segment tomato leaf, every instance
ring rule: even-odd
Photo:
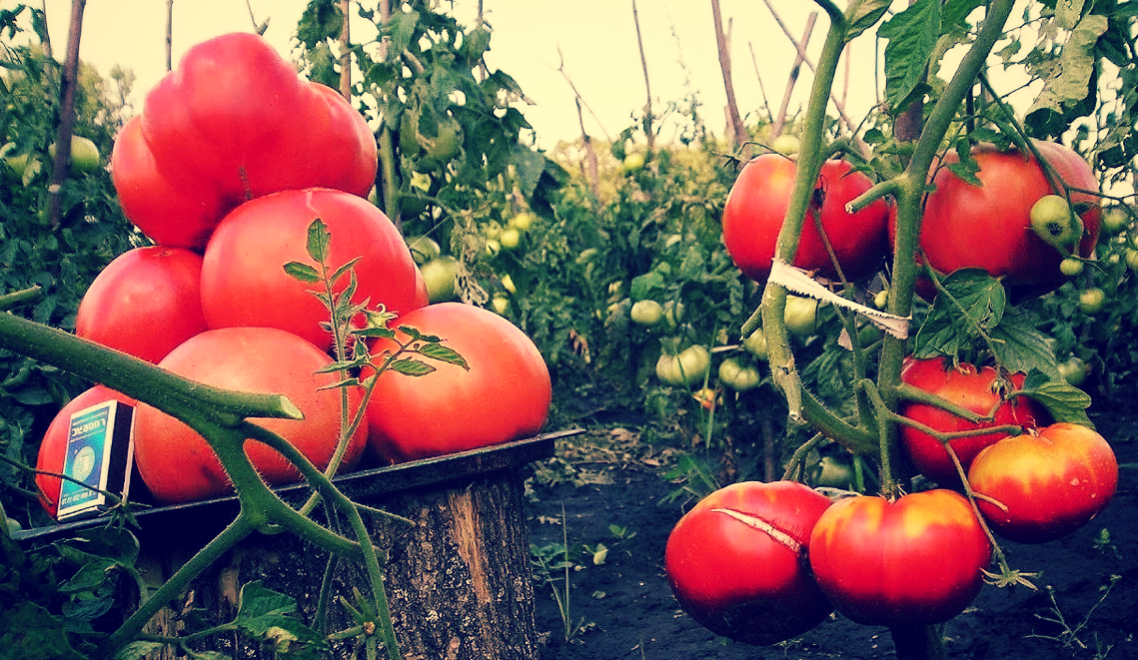
[[[927,67],[941,33],[941,6],[939,0],[918,0],[880,26],[878,34],[889,41],[885,49],[886,91],[886,103],[892,113],[900,113],[913,102],[920,91],[924,89]]]
[[[310,225],[308,229],[306,248],[309,256],[317,263],[324,263],[327,257],[327,251],[331,236],[325,224],[320,218],[316,218]]]
[[[409,376],[424,376],[437,370],[434,367],[422,361],[411,358],[403,358],[392,362],[387,366],[391,370]]]
[[[355,264],[359,262],[362,257],[355,257],[335,270],[329,277],[329,282],[334,283],[347,272],[353,268]]]
[[[310,644],[318,647],[324,644],[323,638],[315,631],[304,625],[300,619],[293,615],[298,609],[295,599],[287,595],[279,593],[263,587],[259,581],[253,581],[242,586],[239,599],[240,605],[239,612],[232,623],[257,638],[266,641],[271,648],[278,651],[288,651],[293,643]]]
[[[389,339],[395,339],[396,335],[395,331],[384,327],[370,327],[356,330],[352,333],[357,337],[362,337],[366,338],[371,337],[379,337]]]
[[[848,9],[846,14],[849,26],[845,38],[847,42],[852,40],[877,23],[889,8],[891,4],[891,0],[858,0],[852,8]]]
[[[999,325],[989,334],[992,339],[992,349],[998,362],[1008,370],[1029,373],[1034,369],[1038,369],[1052,378],[1059,378],[1054,353],[1046,336],[1038,330],[1039,318],[1035,315],[1012,307]]]
[[[320,278],[318,271],[312,266],[298,262],[293,261],[285,264],[284,267],[285,272],[295,279],[307,283],[315,283],[319,282]]]
[[[914,353],[917,358],[929,358],[938,355],[957,356],[959,352],[998,326],[1003,318],[1006,304],[1006,294],[1001,284],[985,272],[977,269],[962,269],[953,273],[942,281],[946,291],[938,294],[926,320],[918,331]]]
[[[432,359],[458,366],[469,371],[469,365],[461,355],[452,349],[439,343],[428,343],[418,349],[419,354]]]
[[[1067,422],[1081,425],[1093,429],[1094,425],[1087,416],[1086,410],[1091,404],[1091,397],[1081,390],[1060,379],[1040,382],[1038,378],[1029,378],[1025,383],[1024,388],[1021,393],[1034,399],[1046,408],[1054,418],[1056,422]]]
[[[414,328],[409,326],[399,326],[399,330],[410,337],[412,341],[420,341],[430,343],[437,343],[442,341],[442,338],[437,336],[425,334]]]

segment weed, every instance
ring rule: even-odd
[[[1051,640],[1065,648],[1075,647],[1088,650],[1089,646],[1079,637],[1085,632],[1093,613],[1105,600],[1117,582],[1122,578],[1118,575],[1110,575],[1108,583],[1100,587],[1100,597],[1088,610],[1081,621],[1072,626],[1059,607],[1054,594],[1054,589],[1050,586],[1044,587],[1051,602],[1050,614],[1037,614],[1036,617],[1044,621],[1058,625],[1061,630],[1055,635],[1027,635],[1033,637]],[[1095,645],[1096,649],[1095,658],[1105,658],[1113,646],[1103,647],[1101,642],[1095,633]]]
[[[571,606],[571,587],[570,574],[583,568],[572,561],[568,538],[565,511],[562,505],[561,523],[562,527],[562,542],[537,546],[532,543],[530,547],[534,569],[534,578],[551,586],[564,628],[564,641],[569,642],[578,635],[588,631],[594,627],[594,623],[585,623],[583,616],[579,621],[573,622]],[[597,556],[602,551],[594,549],[594,563],[600,564],[604,563],[604,556],[597,562]],[[563,572],[563,577],[554,577],[554,572]],[[607,556],[607,548],[602,553]]]

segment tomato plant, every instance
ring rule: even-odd
[[[39,447],[36,469],[56,473],[63,473],[69,441],[71,415],[76,412],[111,400],[115,400],[131,405],[137,405],[135,400],[101,385],[95,385],[75,397],[58,412],[48,427]],[[57,515],[61,485],[61,480],[57,477],[45,474],[36,474],[35,481],[39,494],[39,500],[45,511],[54,519]]]
[[[825,242],[815,223],[817,217],[846,279],[853,282],[864,279],[876,271],[887,250],[886,239],[888,207],[882,199],[851,215],[845,207],[852,200],[872,187],[872,180],[864,174],[853,171],[849,162],[832,160],[824,163],[815,190],[815,201],[804,224],[799,248],[792,265],[807,270],[818,270],[824,278],[839,279]],[[796,170],[795,161],[778,154],[766,154],[753,159],[744,166],[732,188],[723,211],[723,234],[727,249],[737,266],[752,280],[765,281],[770,272],[772,260],[775,256],[775,241],[788,208]]]
[[[1006,394],[1023,386],[1026,377],[1023,373],[1012,374],[1003,379],[993,367],[978,368],[967,363],[954,368],[949,361],[939,358],[906,361],[901,376],[902,381],[981,417],[991,416],[990,420],[975,422],[932,404],[908,400],[899,407],[899,413],[943,433],[951,433],[1007,425],[1031,426],[1047,421],[1047,411],[1032,400],[1022,396],[1006,399]],[[960,476],[951,458],[940,440],[916,428],[904,425],[900,432],[901,439],[910,458],[920,473],[940,485],[949,486],[960,483]],[[998,432],[952,439],[949,444],[965,471],[979,452],[1009,434]]]
[[[247,200],[284,190],[326,187],[365,197],[374,183],[378,160],[376,140],[364,119],[333,89],[298,77],[294,65],[280,56],[261,36],[250,33],[232,33],[190,47],[177,67],[147,94],[142,114],[126,128],[111,157],[115,184],[126,216],[158,243],[202,250],[211,231],[225,213]]]
[[[930,183],[936,188],[926,198],[921,225],[920,249],[933,269],[946,274],[962,268],[979,268],[998,278],[1003,278],[1008,288],[1031,294],[1053,290],[1065,280],[1058,267],[1068,252],[1046,242],[1031,229],[1031,209],[1042,198],[1056,192],[1036,158],[1013,149],[1002,150],[990,145],[977,145],[968,156],[976,169],[973,180],[962,178],[952,166],[961,160],[954,150],[945,156],[945,166],[937,170]],[[1035,147],[1052,168],[1064,185],[1086,191],[1098,191],[1098,182],[1086,161],[1069,148],[1053,142],[1033,141]],[[1090,257],[1098,240],[1102,214],[1098,198],[1089,192],[1071,192],[1070,199],[1083,224],[1083,230],[1069,252],[1075,256]]]
[[[201,295],[205,319],[211,328],[250,326],[274,327],[287,330],[325,349],[330,346],[331,336],[321,325],[328,316],[323,304],[309,292],[310,286],[289,276],[283,268],[287,262],[309,262],[305,246],[311,221],[320,217],[332,235],[328,259],[336,268],[358,257],[354,269],[357,286],[354,300],[369,299],[372,306],[383,304],[391,313],[407,313],[427,303],[426,288],[405,242],[389,219],[364,199],[343,192],[327,189],[288,190],[253,200],[235,209],[218,225],[206,249],[202,269]],[[343,292],[350,282],[345,278],[335,283],[335,292]]]
[[[983,572],[990,559],[991,547],[967,499],[952,491],[940,489],[909,494],[893,501],[879,496],[859,496],[838,500],[820,516],[809,538],[810,566],[821,589],[840,612],[856,622],[869,625],[931,624],[947,621],[967,608],[983,586]]]
[[[174,348],[191,337],[207,329],[201,302],[201,281],[202,259],[200,255],[187,249],[161,246],[151,246],[130,250],[116,258],[102,270],[91,284],[80,303],[76,318],[76,335],[156,364]]]
[[[1113,496],[1118,483],[1118,464],[1112,449],[1102,436],[1085,426],[1058,423],[1021,435],[1003,439],[980,452],[968,473],[969,483],[976,492],[994,500],[978,499],[978,505],[982,514],[996,533],[1015,542],[1041,543],[1062,537],[1087,523],[1106,507]]]
[[[177,347],[159,363],[160,367],[192,381],[232,390],[284,394],[301,410],[305,419],[254,418],[253,422],[275,432],[293,444],[319,469],[324,469],[332,458],[340,434],[341,390],[332,386],[342,379],[335,373],[316,373],[333,362],[324,351],[296,335],[275,328],[257,327],[236,327],[205,331]],[[187,424],[142,402],[135,412],[135,460],[141,476],[155,499],[164,504],[196,501],[230,493],[232,486],[223,468],[204,438]],[[245,450],[259,473],[270,485],[294,482],[301,476],[295,467],[279,453],[258,441],[246,441]],[[350,469],[361,457],[366,446],[367,428],[365,423],[351,436],[341,469]],[[348,411],[358,410],[363,396],[358,387],[347,388]]]
[[[797,636],[821,623],[833,609],[807,570],[808,542],[816,522],[831,503],[826,497],[801,484],[788,481],[768,482],[739,482],[713,492],[684,515],[671,532],[665,550],[665,571],[676,599],[694,619],[717,634],[751,644],[769,645]]]
[[[399,462],[479,448],[525,438],[540,431],[546,420],[552,396],[552,387],[547,366],[535,345],[519,328],[495,313],[464,303],[451,302],[428,305],[400,317],[395,324],[443,339],[443,346],[459,353],[468,365],[440,364],[437,369],[421,377],[401,373],[397,367],[378,376],[367,412],[370,427],[369,444],[373,452],[386,461]],[[379,338],[371,349],[378,363],[387,354],[398,361],[393,340]],[[412,338],[398,330],[400,342]]]

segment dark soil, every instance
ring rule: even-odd
[[[664,477],[660,458],[626,449],[637,438],[620,429],[589,433],[610,436],[609,455],[592,462],[561,458],[541,467],[534,481],[530,519],[531,542],[538,548],[561,544],[565,532],[570,548],[569,604],[570,635],[553,594],[557,588],[564,597],[564,569],[555,569],[536,583],[538,630],[547,634],[542,660],[709,659],[723,660],[769,658],[812,660],[827,658],[862,659],[896,657],[888,629],[858,625],[836,614],[808,634],[772,647],[754,647],[721,638],[701,627],[682,611],[669,589],[663,567],[664,549],[669,532],[682,514],[680,502],[660,503],[677,488]],[[1138,659],[1138,413],[1109,418],[1099,413],[1095,418],[1099,431],[1112,443],[1121,465],[1118,493],[1104,513],[1070,537],[1039,545],[1001,544],[1013,568],[1039,575],[1032,579],[1039,589],[985,587],[971,608],[944,626],[947,659]],[[593,562],[592,553],[600,543],[609,549],[602,563]]]

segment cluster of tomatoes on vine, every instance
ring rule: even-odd
[[[237,33],[193,46],[175,69],[147,94],[142,114],[131,119],[116,140],[110,166],[123,211],[151,244],[123,253],[101,272],[84,296],[76,320],[76,334],[194,381],[232,391],[283,394],[303,413],[303,419],[254,419],[292,444],[322,471],[337,459],[340,470],[434,456],[530,437],[545,424],[551,397],[550,374],[534,343],[518,328],[493,311],[457,302],[430,304],[426,284],[400,231],[368,198],[378,167],[376,139],[361,114],[332,89],[304,79],[257,34]],[[205,439],[187,424],[147,404],[97,385],[72,400],[54,419],[40,447],[37,481],[45,510],[55,516],[64,462],[70,413],[113,398],[134,406],[134,462],[150,494],[159,505],[192,501],[228,494],[234,486]],[[300,472],[278,452],[259,442],[246,440],[245,451],[265,482],[280,484],[299,480]],[[386,323],[387,336],[334,340],[332,319],[347,309],[349,333]],[[426,335],[461,356],[449,361],[413,360]],[[315,226],[326,233],[321,262],[315,261],[309,238]],[[296,277],[288,263],[308,273],[332,272],[322,282]],[[343,404],[357,424],[342,428]]]
[[[1018,579],[995,544],[996,536],[1018,543],[1045,543],[1069,534],[1100,514],[1115,493],[1119,466],[1108,442],[1088,425],[1054,421],[1046,405],[1029,397],[1025,374],[938,357],[922,359],[909,356],[901,369],[900,439],[906,459],[924,479],[914,481],[916,491],[896,498],[847,492],[833,498],[796,481],[737,483],[712,493],[683,516],[669,537],[665,560],[669,581],[680,604],[695,620],[720,635],[755,644],[773,644],[801,634],[825,620],[835,610],[857,623],[892,626],[941,624],[964,611],[987,581],[1010,584]],[[950,274],[959,269],[982,269],[1020,297],[1052,292],[1070,276],[1071,263],[1092,260],[1102,221],[1097,182],[1089,165],[1074,151],[1056,143],[1034,142],[1034,153],[975,145],[967,167],[949,167],[960,160],[953,152],[933,174],[923,211],[917,259],[938,273]],[[815,204],[808,212],[793,265],[831,281],[862,282],[878,272],[893,244],[895,220],[889,203],[881,199],[852,214],[845,205],[872,187],[873,180],[844,161],[831,159],[822,166]],[[726,247],[742,272],[759,283],[767,280],[795,176],[796,160],[771,152],[749,161],[740,173],[724,208],[723,225]],[[932,280],[921,279],[917,292],[930,301],[938,294]]]

